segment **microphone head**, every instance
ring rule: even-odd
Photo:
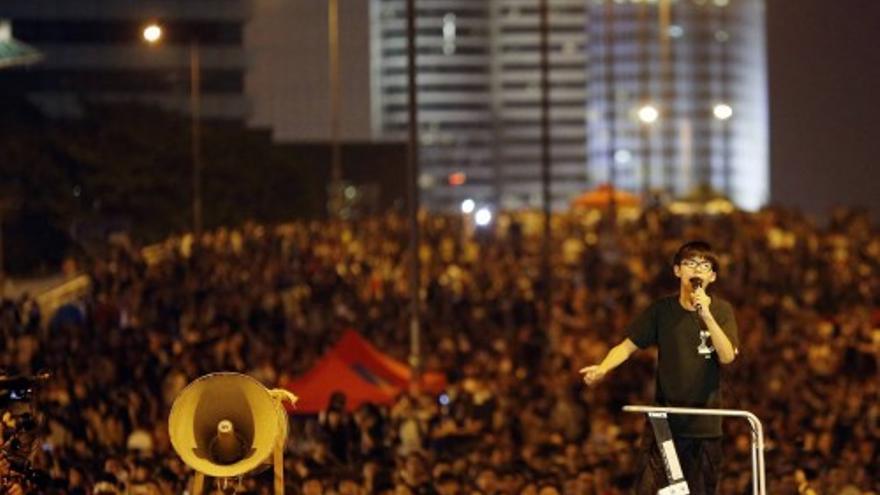
[[[702,279],[698,277],[693,277],[689,279],[690,284],[696,291],[696,289],[700,289],[702,287],[703,283]]]

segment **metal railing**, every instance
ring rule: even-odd
[[[626,405],[622,408],[626,412],[653,414],[693,415],[735,417],[745,418],[749,423],[752,431],[751,440],[752,474],[753,495],[766,495],[766,483],[765,472],[763,428],[760,420],[751,412],[742,410],[720,409],[709,409],[670,407]]]

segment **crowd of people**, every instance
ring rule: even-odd
[[[440,397],[410,389],[389,405],[366,404],[350,412],[339,395],[318,416],[292,415],[286,450],[285,483],[290,494],[623,494],[634,480],[636,441],[647,424],[641,415],[621,413],[622,405],[651,403],[654,356],[643,351],[614,373],[613,385],[585,388],[577,369],[599,360],[624,334],[625,324],[655,297],[676,290],[670,259],[683,240],[708,239],[722,255],[719,282],[712,289],[733,303],[740,330],[740,357],[724,369],[726,407],[754,411],[764,422],[769,493],[864,494],[880,492],[880,311],[880,237],[864,213],[840,210],[822,228],[799,214],[779,209],[715,216],[675,216],[661,209],[647,209],[636,218],[613,225],[594,214],[572,213],[554,215],[549,264],[543,263],[541,231],[527,213],[503,215],[490,227],[475,228],[460,216],[421,216],[420,285],[423,368],[446,373],[448,387]],[[177,393],[193,379],[213,371],[243,371],[273,388],[305,372],[346,329],[354,328],[384,352],[404,360],[409,350],[409,278],[407,223],[401,216],[391,214],[352,222],[320,221],[214,230],[195,242],[190,235],[172,238],[149,256],[129,243],[115,243],[105,257],[85,262],[92,290],[76,311],[45,315],[30,297],[4,302],[0,316],[0,364],[9,376],[49,370],[53,377],[34,394],[38,433],[19,446],[42,480],[5,479],[41,493],[182,494],[193,473],[172,450],[167,429],[168,412]],[[722,494],[751,492],[750,432],[745,424],[725,422],[725,465]],[[247,493],[271,493],[271,470],[241,479]],[[3,459],[0,476],[13,471]]]

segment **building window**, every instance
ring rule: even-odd
[[[443,34],[443,52],[447,55],[451,55],[455,53],[456,45],[456,16],[452,13],[448,13],[443,18],[443,26],[442,30]]]

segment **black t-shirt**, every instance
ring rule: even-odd
[[[627,329],[628,338],[641,349],[656,345],[658,349],[656,403],[661,406],[678,407],[719,408],[721,403],[720,390],[720,364],[710,338],[706,335],[701,339],[701,323],[697,314],[682,307],[677,294],[657,300],[633,321]],[[674,434],[679,436],[708,438],[721,436],[721,418],[712,416],[695,416],[669,415],[669,423]],[[739,347],[737,327],[731,304],[714,296],[709,310],[735,348]]]

